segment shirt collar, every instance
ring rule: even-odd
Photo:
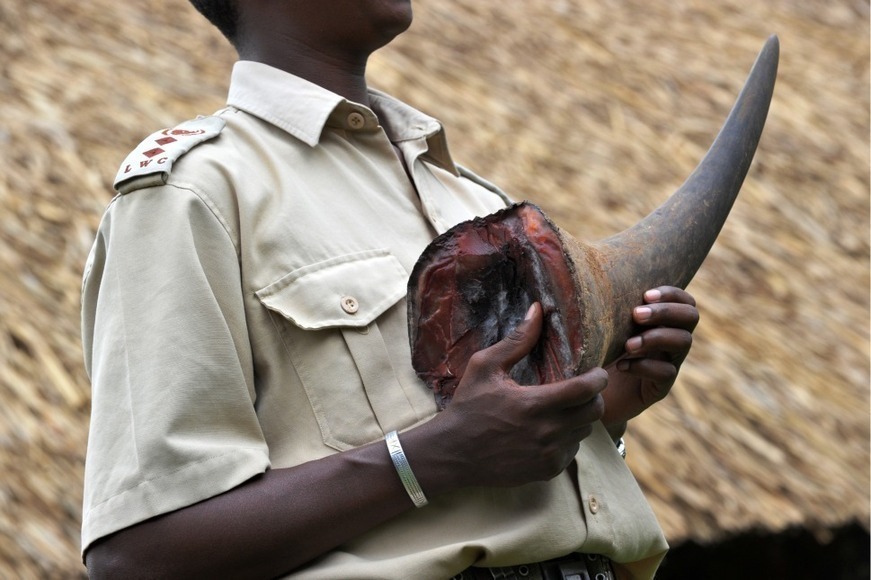
[[[439,121],[380,91],[368,89],[372,110],[306,80],[263,63],[242,60],[235,63],[232,73],[227,104],[264,120],[289,133],[312,147],[318,145],[325,126],[335,126],[352,130],[373,130],[380,124],[393,142],[425,139],[427,144],[426,156],[439,166],[454,174],[458,173],[448,150],[443,127]],[[353,111],[363,116],[365,124],[350,127],[347,120]]]

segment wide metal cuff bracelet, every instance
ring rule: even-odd
[[[406,491],[416,507],[420,508],[426,506],[428,502],[408,462],[401,445],[396,431],[392,431],[385,436],[385,441],[392,460],[402,483]]]

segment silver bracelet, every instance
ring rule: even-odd
[[[416,507],[420,508],[426,506],[428,502],[412,470],[399,441],[398,435],[396,431],[392,431],[385,436],[386,444],[395,468],[406,491]]]

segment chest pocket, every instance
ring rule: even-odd
[[[285,347],[306,392],[326,445],[338,450],[349,449],[378,439],[391,430],[401,428],[421,419],[393,368],[391,349],[408,348],[407,343],[387,345],[376,320],[383,317],[405,317],[405,299],[408,274],[396,258],[386,250],[372,250],[337,257],[295,270],[256,293],[262,304],[275,313]]]

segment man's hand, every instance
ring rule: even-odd
[[[628,339],[625,346],[626,352],[620,359],[608,367],[609,381],[607,389],[602,393],[605,401],[605,411],[602,421],[615,439],[621,436],[628,421],[668,395],[676,379],[680,366],[688,354],[692,343],[692,332],[698,323],[699,315],[694,298],[688,292],[674,287],[664,286],[644,292],[644,304],[633,309],[633,320],[645,329],[641,333]]]
[[[567,380],[537,386],[520,386],[509,377],[510,369],[533,349],[539,338],[543,321],[542,308],[535,302],[522,323],[501,341],[473,355],[450,405],[432,421],[430,427],[439,426],[440,460],[449,462],[450,479],[458,486],[514,486],[555,477],[567,467],[577,453],[579,442],[592,432],[592,424],[601,418],[604,406],[600,393],[606,386],[608,378],[604,369],[598,368]]]

